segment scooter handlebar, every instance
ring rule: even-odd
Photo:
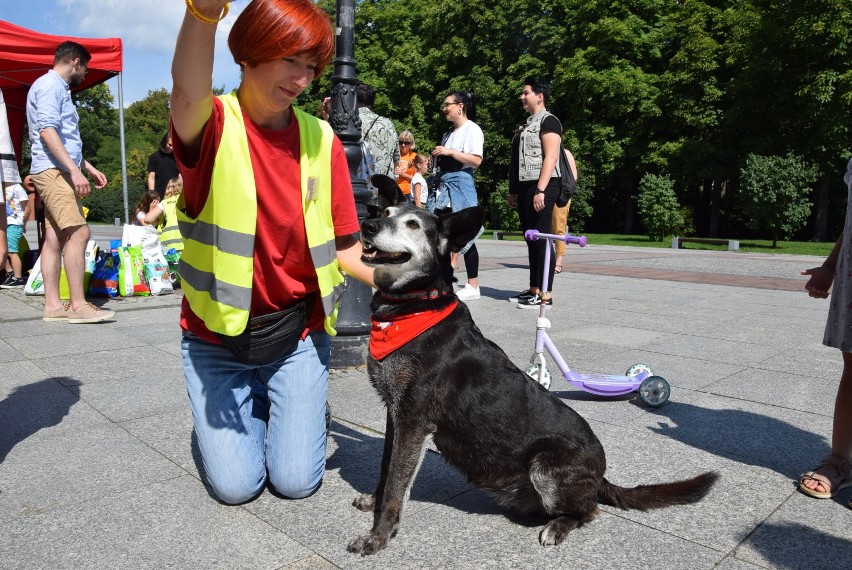
[[[546,239],[563,241],[567,244],[575,244],[584,247],[587,245],[587,240],[586,236],[573,236],[569,234],[564,235],[549,234],[541,233],[537,230],[531,229],[525,232],[524,237],[529,240],[534,241],[542,238]]]

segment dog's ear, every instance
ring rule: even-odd
[[[407,200],[395,180],[385,175],[380,174],[376,174],[370,177],[370,183],[378,189],[378,204],[380,209],[382,209],[402,203],[407,203]]]
[[[444,238],[450,251],[457,252],[477,236],[485,218],[485,208],[478,206],[469,208],[453,213],[439,216],[438,221],[438,234]]]

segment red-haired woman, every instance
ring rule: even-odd
[[[326,395],[330,341],[343,282],[342,267],[348,275],[372,285],[372,270],[361,263],[361,244],[351,236],[359,227],[343,148],[326,123],[292,106],[293,101],[329,63],[335,46],[330,19],[310,0],[253,0],[234,22],[227,43],[242,73],[241,85],[232,93],[217,97],[212,92],[214,41],[218,21],[227,15],[228,3],[223,0],[191,0],[178,36],[172,68],[171,114],[174,152],[184,179],[183,205],[177,212],[185,244],[179,268],[185,296],[180,317],[185,380],[207,481],[220,501],[234,505],[252,499],[268,485],[289,499],[307,497],[319,487],[324,472],[326,439]]]

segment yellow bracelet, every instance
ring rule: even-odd
[[[193,4],[192,0],[185,0],[186,5],[189,13],[199,21],[209,24],[215,24],[217,23],[226,17],[229,11],[229,6],[230,2],[226,3],[220,16],[218,19],[209,18],[200,13]]]

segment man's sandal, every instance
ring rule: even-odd
[[[801,475],[799,489],[805,494],[815,498],[824,499],[832,498],[841,490],[848,487],[852,487],[852,466],[850,462],[828,453],[823,459],[820,466],[811,471],[806,472]],[[809,488],[804,483],[808,480],[814,480],[823,488],[828,490],[827,492]],[[828,471],[829,474],[821,474],[816,471]]]

